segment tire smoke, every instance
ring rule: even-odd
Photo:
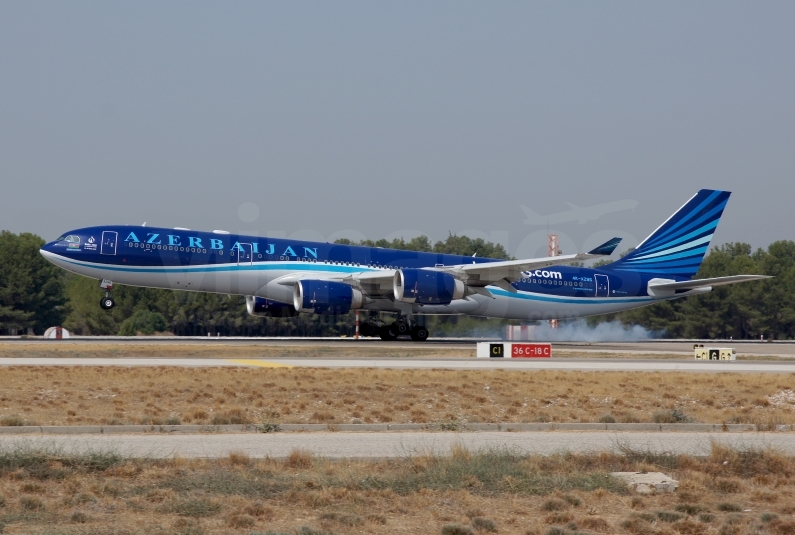
[[[561,321],[557,329],[553,329],[545,322],[535,326],[534,333],[534,339],[539,341],[562,342],[629,342],[649,339],[658,337],[657,333],[638,325],[627,326],[616,320],[591,326],[583,319],[566,322]]]

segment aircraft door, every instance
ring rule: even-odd
[[[253,248],[251,243],[240,243],[240,248],[236,251],[237,257],[237,265],[249,264],[253,264]]]
[[[609,280],[608,276],[604,275],[596,274],[595,277],[596,297],[609,297]]]
[[[100,253],[104,255],[116,255],[116,247],[117,243],[118,233],[114,231],[103,231],[102,235],[102,239]]]

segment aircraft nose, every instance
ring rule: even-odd
[[[44,244],[40,249],[40,254],[46,258],[47,257],[47,253],[51,253],[52,251],[52,246],[53,242],[51,242]]]
[[[40,254],[46,258],[50,258],[55,252],[55,247],[58,242],[56,241],[52,241],[44,244],[40,249]]]

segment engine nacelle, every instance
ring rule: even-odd
[[[246,296],[246,307],[249,315],[263,317],[295,317],[298,313],[293,305],[255,296]]]
[[[313,312],[317,314],[347,314],[350,310],[362,308],[365,300],[361,292],[347,284],[339,282],[314,280],[300,280],[294,285],[293,300],[294,308],[300,312]]]
[[[463,298],[466,290],[466,284],[447,273],[425,269],[399,269],[395,274],[393,288],[395,299],[407,303],[445,305],[454,300]]]

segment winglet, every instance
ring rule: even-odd
[[[590,251],[586,254],[593,255],[602,255],[606,256],[612,254],[623,238],[615,237],[610,240]]]

